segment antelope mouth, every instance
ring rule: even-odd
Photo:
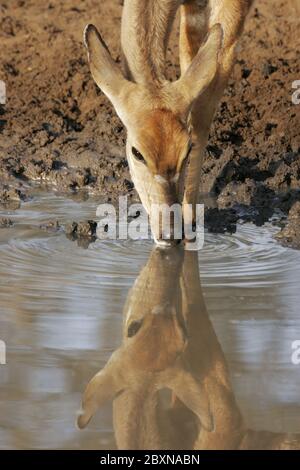
[[[157,239],[154,237],[155,242],[158,247],[161,248],[171,248],[180,244],[183,241],[180,239]]]
[[[170,248],[179,245],[184,239],[184,232],[183,223],[181,223],[181,225],[180,230],[176,231],[176,227],[172,225],[170,226],[168,231],[167,232],[163,231],[161,227],[160,226],[158,231],[157,233],[156,226],[152,231],[154,240],[157,245],[162,248]]]

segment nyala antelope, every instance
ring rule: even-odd
[[[113,354],[104,368],[93,377],[83,395],[81,412],[78,418],[78,428],[84,428],[98,409],[109,400],[113,400],[113,424],[118,449],[196,449],[300,449],[300,435],[255,431],[247,428],[235,399],[225,358],[207,313],[200,282],[197,252],[183,251],[179,246],[168,250],[154,249],[129,293],[124,309],[123,334],[122,345]]]
[[[87,48],[91,73],[97,85],[111,101],[117,113],[127,130],[126,152],[133,181],[141,200],[151,219],[151,205],[156,204],[171,206],[175,203],[191,204],[194,208],[198,197],[202,160],[215,110],[224,90],[234,63],[235,50],[248,10],[254,0],[125,0],[123,9],[121,39],[124,66],[122,71],[113,60],[105,43],[95,26],[87,24],[84,34],[84,41]],[[168,41],[175,16],[180,7],[180,41],[179,48],[181,75],[177,81],[169,82],[165,75],[165,58]],[[158,243],[169,244],[172,240],[172,229],[164,241],[161,231],[154,230],[154,237]],[[189,217],[193,220],[193,210]]]

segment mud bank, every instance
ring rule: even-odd
[[[0,106],[0,202],[16,209],[26,197],[26,187],[36,180],[64,192],[84,191],[102,196],[111,201],[121,194],[128,194],[134,201],[137,197],[131,182],[124,150],[125,131],[109,102],[94,84],[91,78],[82,41],[82,32],[86,22],[93,22],[100,28],[115,58],[120,59],[119,33],[122,4],[119,0],[96,2],[92,1],[54,0],[50,2],[13,0],[0,5],[0,38],[1,42],[0,79],[6,83],[7,103]],[[213,125],[202,171],[201,192],[214,194],[217,199],[217,206],[206,211],[206,223],[210,231],[234,231],[237,221],[241,219],[261,225],[274,216],[280,227],[287,227],[288,232],[283,228],[279,240],[297,248],[297,230],[288,230],[289,226],[299,226],[300,216],[297,203],[300,199],[299,118],[300,106],[292,103],[292,83],[300,77],[299,62],[299,21],[300,9],[298,0],[262,0],[256,4],[248,18],[244,35],[240,44],[237,63]],[[170,78],[175,78],[178,73],[178,51],[175,31],[168,53],[168,69]]]

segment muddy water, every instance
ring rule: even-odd
[[[206,235],[205,245],[197,261],[186,262],[178,252],[164,262],[152,251],[152,243],[143,241],[114,242],[98,240],[86,249],[67,239],[62,232],[52,233],[40,230],[39,225],[51,219],[65,221],[95,218],[96,201],[90,200],[84,202],[38,192],[16,212],[1,211],[1,216],[9,216],[15,221],[14,227],[0,230],[0,337],[7,345],[7,364],[0,366],[0,448],[87,448],[110,449],[116,447],[116,434],[119,445],[137,446],[143,440],[141,423],[157,427],[151,408],[153,403],[141,385],[149,383],[156,394],[156,388],[170,388],[189,409],[193,408],[185,394],[185,383],[164,373],[176,366],[188,371],[187,381],[199,384],[206,383],[209,393],[207,410],[201,408],[199,421],[207,427],[208,414],[212,415],[214,427],[219,433],[223,425],[218,413],[218,404],[228,412],[232,419],[227,433],[230,438],[239,427],[256,431],[264,430],[279,433],[300,433],[300,366],[292,363],[292,342],[300,339],[300,253],[280,246],[271,238],[275,228],[268,226],[260,228],[249,225],[240,226],[236,235]],[[95,373],[104,367],[110,355],[121,346],[121,371],[120,388],[125,390],[114,409],[114,426],[110,392],[85,430],[80,432],[74,424],[84,389]],[[229,383],[225,370],[228,365],[232,386],[227,385],[231,405],[218,401],[218,393],[210,385],[217,373],[215,367],[216,359],[222,371],[220,380]],[[141,411],[136,415],[122,414],[122,399],[125,395]],[[161,416],[170,421],[166,411],[181,407],[165,399]],[[157,438],[162,448],[168,447],[163,431],[164,423],[160,424]],[[171,419],[174,435],[180,433],[182,419]],[[173,289],[161,276],[162,272],[173,276]],[[185,291],[182,271],[186,273],[192,290]],[[125,437],[120,430],[127,418],[131,422]],[[167,312],[159,310],[154,301],[157,294]],[[135,383],[142,387],[139,395],[130,394]],[[123,331],[123,309],[127,297],[125,326]],[[150,351],[153,344],[160,345],[159,353]],[[204,439],[199,448],[214,445]],[[195,305],[199,305],[200,324],[195,310]],[[152,337],[153,330],[163,332]],[[196,395],[203,396],[200,387]],[[201,281],[197,280],[199,266]],[[187,421],[196,421],[189,415]]]

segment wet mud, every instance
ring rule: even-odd
[[[96,2],[89,0],[82,2],[54,0],[50,2],[11,0],[0,5],[0,38],[1,42],[0,79],[6,83],[7,103],[0,105],[0,204],[10,208],[18,208],[26,198],[26,190],[34,181],[63,193],[73,194],[77,191],[100,195],[107,201],[116,199],[118,195],[126,194],[136,201],[137,195],[131,181],[125,156],[125,130],[105,96],[98,90],[91,77],[82,40],[82,32],[85,24],[92,21],[99,27],[116,60],[120,62],[120,23],[122,4],[119,0]],[[201,192],[213,194],[217,201],[216,207],[206,209],[206,226],[213,232],[234,232],[237,220],[246,220],[261,225],[275,217],[282,229],[279,241],[298,248],[297,231],[288,227],[300,225],[298,205],[300,200],[299,117],[300,105],[292,104],[293,82],[299,78],[299,4],[297,0],[263,0],[257,2],[249,16],[239,48],[237,62],[213,123],[202,170]],[[168,53],[167,71],[171,80],[178,76],[178,32],[174,31]]]

